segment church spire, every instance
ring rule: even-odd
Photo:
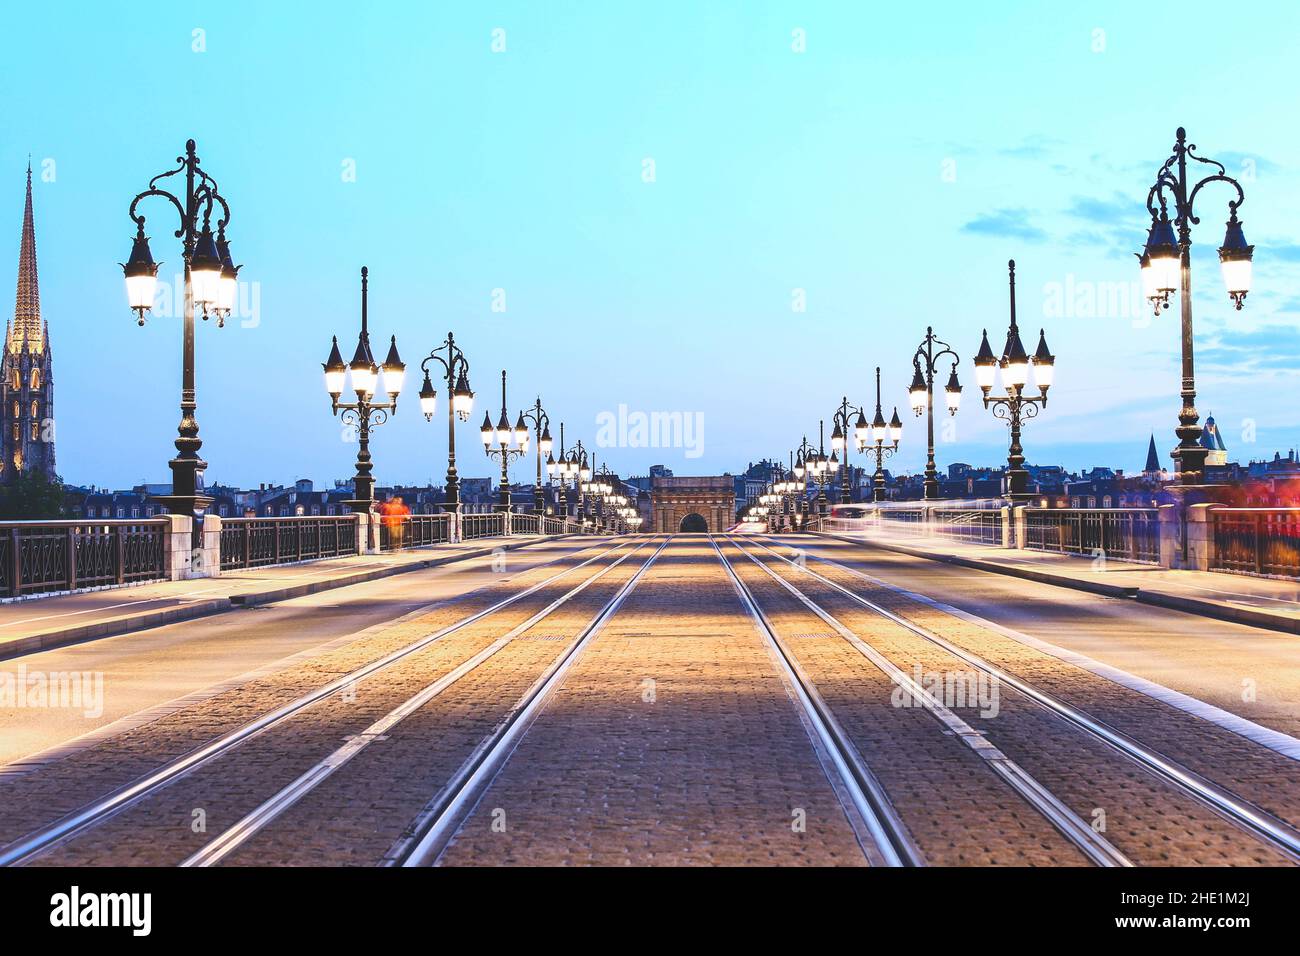
[[[1152,434],[1150,440],[1147,456],[1146,466],[1144,470],[1146,474],[1155,474],[1161,471],[1159,458],[1154,438],[1154,434]]]
[[[39,352],[43,347],[44,331],[40,315],[40,309],[32,195],[32,166],[29,158],[27,177],[25,202],[20,249],[14,319],[9,338],[10,351],[16,351],[25,339],[30,349]]]

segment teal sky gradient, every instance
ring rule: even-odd
[[[602,410],[701,412],[704,455],[687,459],[684,449],[606,449],[599,454],[624,475],[661,462],[681,473],[714,473],[788,451],[847,395],[871,403],[875,365],[883,365],[887,405],[905,406],[911,354],[929,323],[962,354],[966,402],[937,458],[994,465],[1005,458],[1005,427],[979,407],[970,358],[986,325],[996,346],[1007,328],[1006,259],[1018,260],[1021,326],[1045,327],[1059,363],[1049,409],[1025,429],[1030,462],[1141,469],[1150,432],[1167,457],[1178,407],[1177,312],[1090,315],[1082,297],[1059,309],[1062,292],[1137,283],[1134,253],[1145,237],[1145,193],[1179,126],[1245,182],[1245,234],[1256,246],[1256,281],[1244,312],[1232,312],[1215,259],[1229,191],[1206,189],[1194,237],[1199,409],[1216,415],[1233,456],[1245,460],[1299,443],[1300,318],[1295,50],[1300,9],[1289,3],[1062,4],[690,3],[376,3],[22,5],[9,11],[0,51],[0,269],[16,267],[26,155],[34,160],[42,303],[55,347],[58,456],[65,480],[114,486],[167,479],[179,386],[179,320],[156,316],[141,330],[126,307],[118,263],[130,252],[129,200],[193,138],[232,205],[231,244],[261,302],[256,326],[199,327],[199,415],[210,484],[350,476],[355,447],[343,442],[319,377],[332,333],[351,351],[358,323],[358,268],[370,266],[372,332],[396,337],[411,368],[453,328],[468,352],[480,403],[460,434],[462,475],[494,474],[479,450],[477,423],[509,368],[511,413],[540,393],[554,420],[591,443]],[[442,480],[446,430],[417,414],[416,383],[373,443],[380,482]],[[180,260],[166,208],[149,208],[153,252],[167,274]],[[896,469],[924,466],[923,426],[909,415]],[[792,311],[794,289],[806,290],[807,312]],[[793,30],[806,30],[806,52],[792,51]],[[504,289],[507,311],[492,312],[493,290]],[[495,28],[505,30],[506,52],[491,51]],[[656,181],[642,181],[645,159],[654,159]]]

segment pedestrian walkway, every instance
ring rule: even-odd
[[[0,604],[0,659],[86,640],[218,613],[239,607],[291,599],[324,590],[357,584],[383,577],[520,548],[555,536],[516,535],[484,538],[458,543],[442,543],[431,547],[262,567],[225,573],[215,578],[150,582],[139,585],[28,599]]]
[[[958,565],[1111,596],[1129,598],[1146,603],[1255,626],[1300,634],[1300,582],[1217,572],[1166,569],[1108,558],[1102,559],[1047,552],[1003,548],[944,538],[894,534],[872,530],[860,532],[828,532],[821,536],[859,543],[867,542],[876,547]]]

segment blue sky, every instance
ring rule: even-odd
[[[462,432],[461,474],[494,474],[478,450],[477,423],[504,367],[510,369],[512,413],[539,393],[554,419],[591,443],[602,410],[684,411],[703,415],[703,450],[614,448],[601,455],[626,475],[660,461],[681,473],[713,473],[790,450],[840,400],[873,402],[874,366],[883,365],[887,405],[905,405],[911,355],[929,323],[962,354],[967,402],[937,450],[940,463],[1003,461],[1006,429],[978,404],[970,360],[987,325],[996,344],[1006,330],[1006,259],[1017,258],[1022,327],[1045,327],[1059,362],[1050,407],[1025,430],[1030,462],[1141,468],[1150,432],[1164,454],[1174,445],[1179,377],[1177,307],[1156,320],[1123,296],[1098,309],[1087,303],[1135,283],[1146,190],[1179,127],[1245,182],[1245,234],[1256,246],[1256,282],[1243,313],[1231,311],[1215,262],[1229,192],[1206,189],[1194,238],[1199,408],[1216,415],[1233,455],[1243,460],[1300,443],[1295,394],[1300,356],[1298,273],[1294,44],[1300,13],[1292,3],[1166,5],[1003,3],[884,7],[865,3],[456,4],[452,3],[72,5],[23,5],[9,11],[0,58],[0,269],[16,267],[26,155],[34,157],[42,303],[55,347],[59,468],[68,481],[119,486],[167,479],[179,384],[179,320],[158,315],[141,330],[126,307],[118,262],[129,254],[128,201],[193,138],[232,205],[231,243],[259,305],[257,319],[198,329],[199,414],[210,483],[344,478],[356,453],[330,415],[319,372],[332,335],[355,342],[359,266],[371,267],[371,325],[413,366],[453,328],[469,354],[480,404]],[[399,414],[374,437],[380,482],[442,480],[446,428],[423,422],[411,384]],[[152,207],[149,233],[164,276],[180,262],[164,207]],[[923,426],[908,416],[899,470],[924,466]]]

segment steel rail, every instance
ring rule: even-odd
[[[854,809],[863,822],[874,846],[887,867],[924,866],[924,860],[881,785],[816,689],[758,605],[749,588],[740,579],[711,534],[709,540],[747,611],[780,665],[786,682],[794,691],[804,716],[845,787]],[[864,854],[873,862],[867,847],[863,847]]]
[[[430,684],[360,732],[184,861],[182,867],[204,867],[213,865],[237,849],[294,805],[372,743],[383,738],[395,727],[465,675],[469,673],[605,575],[626,561],[649,542],[643,542],[591,576]]]
[[[1144,769],[1202,803],[1230,822],[1279,850],[1294,861],[1300,862],[1300,833],[1283,820],[1245,801],[1224,788],[1196,774],[1176,761],[1147,747],[1085,712],[1044,691],[1039,690],[971,652],[922,627],[911,622],[778,552],[762,542],[755,542],[756,546],[765,549],[786,563],[819,580],[861,605],[922,637],[1014,689],[1072,725],[1111,747]],[[816,557],[821,561],[875,585],[867,575],[829,559]]]
[[[1045,786],[989,741],[986,737],[938,700],[918,682],[796,587],[781,577],[752,553],[739,545],[733,545],[835,631],[943,724],[946,729],[984,761],[1033,808],[1096,865],[1106,867],[1130,867],[1134,865],[1125,855],[1081,818]]]
[[[485,738],[434,799],[412,822],[410,838],[399,841],[384,860],[385,864],[410,867],[435,865],[449,842],[477,805],[555,691],[592,641],[616,613],[672,539],[670,534],[583,630],[574,642],[526,692],[492,733]]]
[[[0,866],[20,864],[59,843],[67,841],[271,727],[358,681],[392,665],[445,636],[460,630],[523,599],[555,581],[625,546],[626,542],[620,542],[591,557],[567,568],[520,592],[429,634],[408,645],[336,679],[233,730],[133,781],[0,848]]]

